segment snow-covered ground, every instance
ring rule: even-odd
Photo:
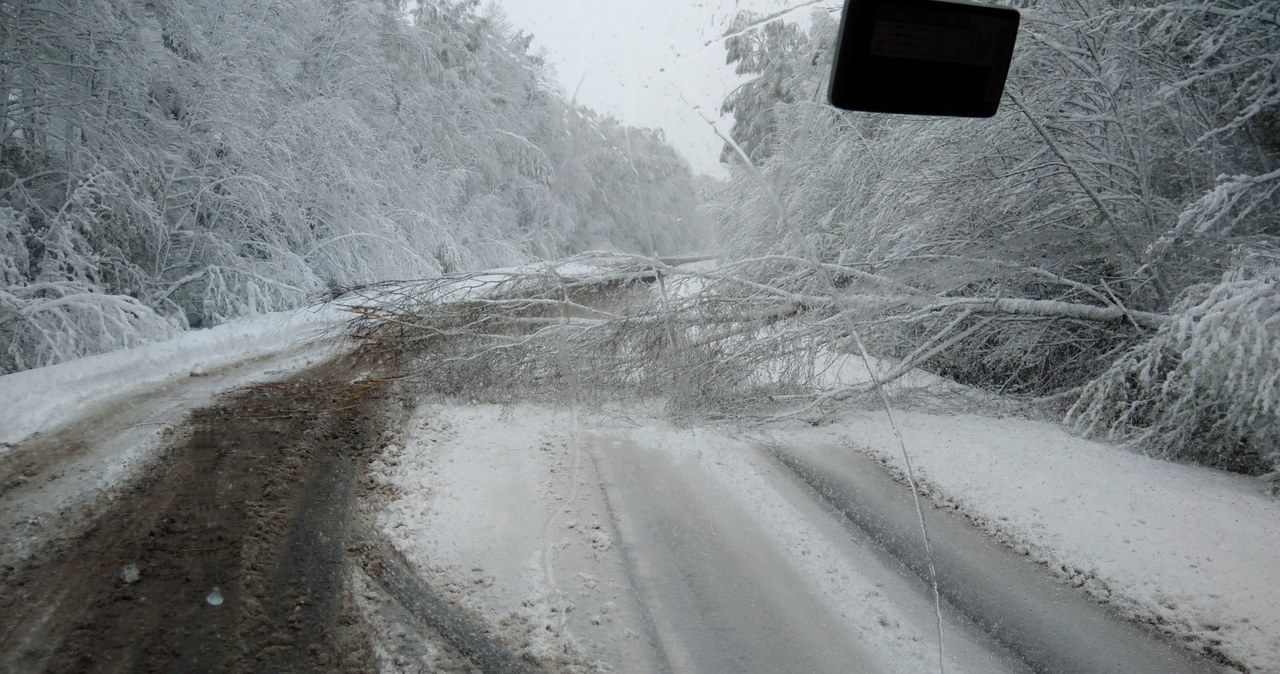
[[[494,630],[515,634],[523,651],[547,665],[590,670],[592,659],[633,662],[644,672],[649,653],[636,626],[642,623],[617,559],[607,505],[590,473],[590,462],[567,412],[535,407],[425,405],[415,412],[398,443],[392,444],[372,466],[373,475],[391,496],[376,514],[376,521],[398,548],[440,587],[453,588],[465,606],[487,617]]]
[[[1256,479],[1148,458],[1109,444],[1083,440],[1050,423],[963,415],[939,415],[900,411],[895,414],[917,476],[933,500],[953,506],[1012,547],[1046,564],[1050,570],[1123,614],[1154,625],[1194,647],[1210,646],[1256,672],[1280,672],[1280,523],[1280,502]],[[778,442],[818,444],[867,452],[897,472],[903,469],[901,450],[883,413],[864,413],[821,428],[798,426],[775,429],[769,434]]]
[[[852,657],[862,671],[928,670],[937,660],[934,605],[885,563],[850,541],[848,532],[809,499],[748,439],[710,430],[678,430],[658,421],[622,428],[604,419],[585,419],[578,428],[567,411],[531,405],[428,405],[419,408],[402,437],[374,465],[374,474],[389,498],[377,507],[376,521],[402,552],[438,585],[453,589],[462,603],[486,618],[494,632],[512,634],[529,656],[574,670],[659,671],[664,660],[680,671],[719,671],[737,661],[741,671],[766,671],[766,657],[816,667],[815,671],[842,671]],[[991,646],[960,617],[948,616],[948,671],[1020,671],[1018,664],[990,654]],[[643,607],[628,574],[629,563],[647,595]],[[710,598],[700,581],[720,583]],[[693,591],[678,582],[692,573]]]
[[[333,304],[290,311],[262,314],[232,321],[207,329],[186,332],[172,339],[26,371],[0,376],[0,409],[5,410],[5,421],[0,427],[0,456],[10,446],[25,439],[33,433],[51,429],[84,413],[88,407],[182,377],[207,376],[228,365],[274,354],[295,351],[322,338],[349,316]]]
[[[539,658],[572,654],[570,669],[667,659],[698,663],[697,637],[640,604],[621,548],[643,549],[639,565],[668,578],[655,545],[644,545],[645,518],[668,523],[673,540],[684,540],[678,530],[690,521],[702,557],[715,558],[717,546],[747,550],[751,558],[783,560],[768,575],[813,611],[827,612],[848,642],[869,645],[862,671],[892,671],[906,661],[930,670],[936,658],[932,602],[910,588],[882,561],[864,552],[758,448],[766,444],[825,446],[832,452],[864,451],[897,470],[901,453],[882,414],[852,415],[827,427],[781,426],[752,431],[705,427],[683,430],[636,412],[624,421],[584,415],[578,426],[568,411],[534,405],[426,405],[420,408],[401,438],[373,465],[388,497],[376,507],[378,524],[420,569],[458,592],[463,603],[487,618],[494,631],[518,634],[525,648]],[[1177,637],[1195,650],[1208,646],[1254,672],[1280,672],[1280,592],[1274,583],[1280,551],[1280,505],[1256,480],[1147,459],[1114,446],[1081,440],[1050,424],[1024,420],[899,412],[899,419],[919,477],[933,499],[962,512],[1011,547],[1049,565],[1050,570],[1123,614]],[[961,617],[947,614],[948,672],[1018,669]],[[627,512],[610,512],[626,499],[633,491]],[[645,514],[661,502],[670,512]],[[629,473],[625,461],[640,461]]]

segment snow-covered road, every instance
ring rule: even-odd
[[[855,538],[825,509],[748,445],[710,462],[726,474],[719,478],[692,456],[677,458],[665,451],[642,446],[623,434],[594,436],[590,442],[605,485],[636,590],[652,617],[662,649],[677,672],[861,672],[928,671],[935,666],[934,607],[917,584],[900,575],[861,537]],[[947,620],[948,670],[990,673],[1023,671],[1002,649],[977,634],[962,620]],[[738,491],[723,482],[732,470],[740,481]]]
[[[373,467],[390,498],[376,508],[378,522],[404,555],[437,585],[457,587],[457,600],[553,669],[696,672],[755,672],[938,671],[937,617],[908,492],[872,460],[833,445],[766,449],[758,436],[591,418],[578,422],[566,410],[528,405],[506,406],[433,404],[420,407],[404,436]],[[942,586],[945,669],[950,672],[1085,671],[1178,672],[1218,671],[1220,666],[1163,641],[1155,632],[1124,621],[1034,562],[995,542],[956,513],[927,506]]]
[[[1052,577],[1044,567],[996,542],[953,511],[940,510],[928,503],[924,509],[940,593],[950,607],[966,615],[1033,669],[1045,672],[1160,672],[1169,674],[1213,671],[1213,665],[1157,638],[1156,633],[1104,611],[1089,597]],[[867,534],[881,547],[922,579],[930,577],[916,511],[910,492],[867,457],[834,445],[774,447],[779,459],[852,525]]]
[[[334,316],[271,317],[154,346],[0,379],[0,401],[24,415],[5,429],[0,480],[3,605],[23,613],[0,627],[21,638],[22,651],[0,649],[0,663],[62,662],[61,639],[95,643],[67,592],[92,594],[82,610],[108,616],[155,591],[180,604],[127,613],[173,633],[186,645],[241,619],[285,633],[244,599],[292,606],[293,580],[321,549],[327,556],[308,608],[315,623],[282,658],[342,657],[389,671],[848,672],[939,671],[957,672],[1208,671],[1280,672],[1280,596],[1273,581],[1280,555],[1280,502],[1249,478],[1154,461],[1029,420],[903,412],[899,419],[923,489],[943,603],[937,612],[910,492],[901,482],[895,430],[877,413],[852,413],[827,425],[680,426],[642,404],[584,409],[532,402],[492,404],[425,393],[353,363],[325,362],[332,342],[313,338]],[[113,632],[120,663],[149,649],[126,625]],[[208,577],[224,585],[221,623],[204,621]],[[341,626],[343,638],[312,653],[306,642]],[[292,382],[264,384],[218,399],[231,388],[276,379]],[[200,437],[188,432],[188,414],[207,426]],[[145,581],[121,581],[126,560]],[[261,657],[250,645],[227,658]]]
[[[685,672],[803,671],[832,672],[853,668],[863,671],[882,671],[867,646],[849,638],[836,612],[823,602],[776,546],[767,543],[758,523],[733,501],[733,496],[697,471],[673,464],[665,453],[639,446],[628,440],[595,435],[588,440],[601,473],[629,574],[670,670]]]

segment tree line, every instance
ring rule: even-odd
[[[594,248],[665,254],[685,245],[699,218],[689,167],[656,130],[632,128],[567,101],[551,83],[549,67],[530,48],[532,36],[514,31],[476,0],[95,0],[0,0],[0,374],[139,343],[249,313],[290,308],[324,293],[363,283],[503,265]]]

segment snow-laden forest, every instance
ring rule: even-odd
[[[0,374],[136,344],[248,313],[291,308],[325,293],[359,283],[502,265],[593,248],[664,254],[689,246],[699,214],[689,167],[656,130],[630,128],[567,101],[549,83],[548,67],[529,48],[531,37],[513,30],[476,0],[417,2],[394,0],[94,0],[2,0],[0,12]]]
[[[839,112],[823,100],[839,13],[815,11],[809,28],[742,14],[726,42],[729,62],[751,78],[724,101],[735,120],[723,157],[734,173],[708,208],[718,222],[723,263],[741,275],[743,294],[773,302],[775,318],[811,315],[804,336],[838,344],[856,331],[874,354],[897,357],[957,381],[1007,395],[1058,403],[1077,430],[1137,442],[1156,454],[1247,472],[1266,472],[1280,460],[1280,76],[1280,13],[1270,0],[1078,2],[1014,1],[1024,17],[1000,114],[990,120],[916,118]]]
[[[922,369],[987,394],[1054,410],[1079,432],[1133,442],[1154,454],[1254,474],[1274,470],[1280,460],[1280,20],[1270,0],[1015,1],[1024,14],[1013,67],[999,114],[987,121],[840,113],[824,101],[839,8],[823,7],[802,24],[741,13],[721,41],[744,82],[723,103],[734,122],[722,157],[731,177],[717,183],[696,176],[660,132],[626,127],[558,95],[528,37],[473,0],[0,1],[0,90],[6,92],[0,144],[0,373],[135,344],[245,314],[293,307],[355,285],[391,279],[423,279],[429,294],[464,273],[600,248],[651,256],[697,249],[707,222],[720,258],[714,270],[680,271],[643,256],[626,260],[648,280],[676,282],[659,304],[618,308],[572,325],[580,377],[604,385],[638,381],[689,408],[783,401],[819,412]],[[816,393],[810,384],[832,356],[865,355],[893,364],[874,381]],[[524,367],[545,377],[546,349],[521,352],[502,334],[501,354],[484,367]],[[470,369],[494,333],[456,344]],[[483,311],[531,312],[527,287],[520,286],[511,309],[492,302]],[[558,276],[542,300],[548,306],[567,297]],[[447,317],[473,327],[470,305]],[[459,380],[475,387],[487,379],[468,369]],[[419,296],[397,309],[420,315]],[[564,336],[541,328],[529,340]],[[488,378],[507,385],[515,369]]]

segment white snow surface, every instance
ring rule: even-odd
[[[568,411],[528,404],[510,406],[426,404],[415,413],[400,442],[390,446],[371,468],[377,481],[392,488],[392,497],[376,508],[376,522],[422,572],[442,576],[436,583],[466,588],[465,604],[487,618],[495,631],[515,631],[536,659],[567,649],[590,661],[599,658],[623,671],[654,671],[653,654],[645,645],[633,589],[624,573],[607,505],[586,446],[642,445],[656,459],[708,486],[705,493],[693,496],[690,506],[747,513],[758,531],[725,531],[709,535],[748,537],[748,543],[774,549],[809,587],[799,593],[812,596],[839,621],[849,640],[867,646],[872,660],[861,664],[865,671],[929,670],[937,664],[932,600],[913,596],[896,572],[852,544],[846,532],[755,448],[757,437],[738,437],[713,429],[677,429],[655,418],[624,427],[601,419],[585,419],[577,431]],[[1004,672],[1004,664],[988,656],[959,630],[948,630],[948,671]],[[726,502],[701,503],[715,494],[726,494]]]
[[[527,655],[558,671],[590,671],[596,669],[579,644],[586,641],[595,657],[638,664],[638,671],[647,671],[640,635],[630,628],[640,622],[613,549],[606,503],[598,489],[590,489],[589,464],[567,412],[533,406],[472,406],[422,405],[411,418],[400,442],[391,444],[370,467],[375,480],[391,490],[392,497],[376,507],[376,521],[399,550],[438,586],[451,589],[465,606],[490,620],[491,626],[521,645]]]
[[[4,410],[4,422],[0,426],[0,456],[6,451],[6,446],[18,443],[35,433],[56,427],[80,415],[87,406],[144,389],[178,377],[206,376],[227,365],[294,349],[317,339],[349,316],[333,304],[296,310],[261,314],[231,321],[208,329],[190,331],[168,340],[11,374],[0,377],[0,410]]]
[[[897,411],[895,415],[918,479],[935,501],[954,506],[985,529],[1131,618],[1150,623],[1196,647],[1211,646],[1254,672],[1280,672],[1280,502],[1257,479],[1148,458],[1112,445],[1078,438],[1055,424],[1019,419]],[[904,460],[889,423],[882,414],[848,419],[824,428],[788,428],[772,432],[778,442],[831,442],[868,452],[901,474]]]
[[[857,664],[860,672],[931,671],[938,666],[933,600],[912,591],[896,570],[850,538],[850,532],[790,477],[782,474],[777,463],[759,452],[757,436],[716,429],[680,429],[654,424],[608,432],[664,453],[682,470],[692,472],[725,489],[730,502],[706,503],[711,510],[740,509],[759,525],[759,535],[750,543],[778,549],[815,597],[840,619],[848,639],[869,649],[868,660]],[[966,627],[957,626],[948,615],[946,671],[992,674],[1016,669],[981,650],[981,638]],[[716,535],[733,536],[731,530]]]
[[[665,422],[633,415],[625,425],[586,417],[575,431],[567,411],[524,404],[511,406],[424,405],[400,447],[393,447],[374,468],[380,479],[397,487],[397,496],[380,511],[379,521],[407,556],[472,585],[471,604],[498,624],[515,614],[535,628],[534,649],[548,654],[570,643],[582,653],[636,656],[636,647],[621,633],[605,635],[597,625],[608,606],[623,624],[635,609],[627,604],[627,579],[621,575],[592,463],[577,456],[576,443],[610,445],[617,438],[662,454],[680,471],[694,471],[758,523],[769,546],[780,551],[844,624],[852,639],[873,645],[887,670],[906,661],[929,667],[931,632],[929,606],[909,606],[840,536],[787,490],[774,465],[752,448],[759,442],[827,444],[837,450],[867,452],[900,474],[903,461],[891,428],[881,414],[852,415],[826,427],[771,427],[760,433],[674,428]],[[1077,438],[1054,424],[1019,419],[897,411],[896,415],[922,487],[934,501],[957,509],[1011,547],[1047,565],[1051,571],[1126,616],[1155,626],[1195,649],[1209,647],[1253,672],[1280,672],[1280,503],[1255,479],[1151,459],[1116,446]],[[950,671],[994,671],[961,642],[948,647]],[[557,612],[576,602],[566,621]]]

